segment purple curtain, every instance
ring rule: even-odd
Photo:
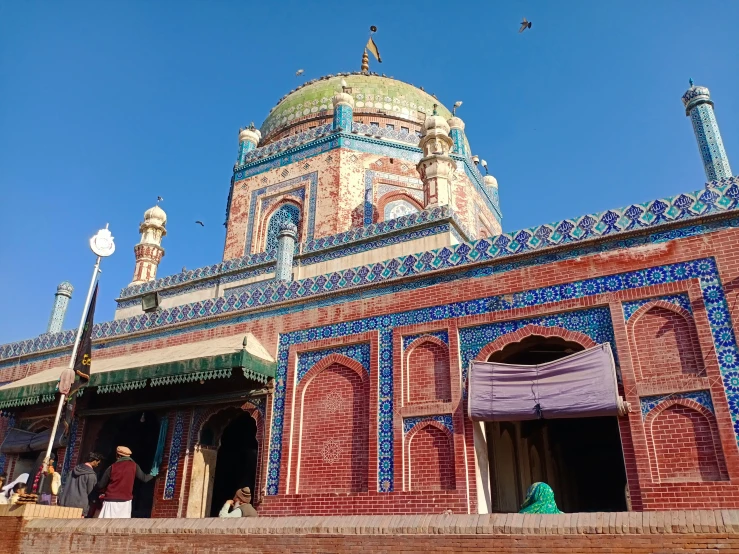
[[[524,420],[604,416],[618,414],[619,400],[613,355],[608,342],[548,363],[533,366],[474,361],[470,363],[469,390],[469,417],[475,421],[517,421]]]

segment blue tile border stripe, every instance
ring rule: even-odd
[[[692,313],[692,308],[688,294],[682,294],[661,296],[657,297],[626,302],[622,303],[625,321],[629,321],[630,319],[638,309],[647,304],[654,301],[664,301],[686,310],[687,312]]]
[[[369,373],[370,371],[370,347],[369,343],[359,343],[355,344],[313,351],[306,351],[298,354],[297,371],[297,379],[299,383],[308,371],[317,363],[322,359],[331,354],[340,354],[356,361]]]
[[[165,488],[163,498],[165,500],[171,500],[174,498],[177,472],[182,446],[182,442],[185,416],[183,411],[176,411],[173,435],[170,447],[165,483]]]
[[[404,435],[407,434],[419,423],[427,421],[433,421],[438,423],[447,429],[450,433],[454,434],[452,415],[450,414],[443,414],[441,415],[436,415],[418,416],[406,418],[403,419],[403,431]]]
[[[288,285],[270,283],[248,295],[237,297],[211,299],[125,319],[97,324],[94,329],[95,339],[118,336],[212,316],[232,313],[251,308],[263,307],[283,301],[307,298],[325,293],[347,290],[366,285],[378,285],[392,280],[421,275],[442,269],[459,268],[475,263],[500,260],[519,254],[528,253],[678,221],[682,221],[735,210],[739,196],[738,178],[734,178],[725,184],[691,194],[683,194],[667,199],[598,214],[498,236],[388,260],[378,263],[293,282]],[[3,345],[0,349],[0,360],[28,354],[45,349],[71,345],[74,338],[74,330]],[[710,227],[699,225],[686,230],[676,228],[649,238],[652,243],[704,232]],[[537,262],[544,263],[559,258],[553,251],[551,258],[545,257]],[[629,247],[629,242],[618,242],[615,247]],[[639,244],[638,236],[630,244]],[[726,225],[737,225],[733,220]]]
[[[682,399],[688,399],[696,402],[707,409],[712,413],[715,413],[710,391],[706,390],[698,391],[675,393],[643,397],[640,398],[640,406],[643,419],[646,419],[647,415],[658,405],[665,400]]]

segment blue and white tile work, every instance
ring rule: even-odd
[[[707,409],[714,414],[714,409],[710,391],[703,390],[699,391],[683,392],[644,397],[640,398],[640,402],[641,412],[643,419],[659,404],[665,400],[682,399],[692,400],[696,402]]]
[[[185,415],[183,411],[176,411],[173,433],[168,460],[167,471],[165,481],[165,488],[163,498],[165,500],[171,500],[174,498],[177,472],[182,446],[183,433],[185,425]]]
[[[292,223],[298,230],[300,225],[301,217],[300,209],[296,206],[292,204],[285,204],[278,208],[270,218],[267,229],[266,246],[265,250],[269,251],[278,249],[278,235],[282,223]]]
[[[402,347],[405,351],[411,343],[418,339],[422,337],[432,337],[436,338],[444,343],[448,346],[449,344],[449,338],[448,333],[445,329],[440,331],[432,331],[424,333],[408,335],[404,335],[402,338]]]
[[[445,414],[441,415],[416,416],[403,419],[403,433],[407,434],[419,423],[426,421],[433,421],[438,423],[447,429],[450,433],[454,434],[452,415],[450,414]]]
[[[612,323],[608,307],[599,307],[591,309],[567,312],[539,317],[513,320],[463,328],[459,329],[463,383],[466,382],[467,374],[470,362],[478,355],[484,346],[507,334],[514,332],[528,325],[535,325],[547,327],[557,327],[585,334],[595,342],[601,344],[607,342],[611,343],[612,349],[616,357],[616,347]],[[547,290],[527,291],[540,300],[531,305],[546,303],[546,294],[536,294]],[[596,294],[596,288],[588,288],[584,289],[580,288],[582,296]],[[577,294],[577,286],[585,282],[580,282],[565,286],[572,286],[573,294]]]
[[[635,312],[644,305],[654,301],[665,301],[692,313],[692,308],[688,294],[682,294],[661,296],[652,298],[642,299],[634,301],[624,302],[623,305],[624,319],[628,322]]]
[[[410,283],[397,283],[388,288],[361,293],[363,298],[421,287],[436,283],[491,275],[521,267],[577,257],[613,249],[660,243],[684,237],[700,235],[720,229],[739,226],[739,218],[700,222],[680,228],[660,229],[661,225],[672,221],[665,219],[667,211],[680,221],[688,221],[711,214],[717,214],[735,210],[739,196],[738,178],[734,178],[710,190],[709,197],[704,190],[688,195],[684,194],[642,205],[633,205],[618,211],[633,216],[644,211],[640,206],[651,206],[658,203],[661,216],[631,219],[623,215],[630,222],[621,227],[613,223],[614,211],[601,212],[603,221],[612,221],[607,227],[590,227],[590,232],[575,232],[576,223],[586,218],[595,219],[599,214],[524,231],[504,234],[491,238],[392,259],[379,263],[294,282],[287,288],[278,288],[268,285],[249,296],[193,303],[148,314],[94,325],[94,339],[111,338],[141,331],[163,328],[177,323],[230,313],[299,298],[307,298],[326,292],[347,291],[370,284],[378,285],[409,276],[419,276],[439,270],[453,268],[462,269],[466,266],[488,261],[498,261],[521,254],[543,251],[543,255],[473,269],[469,272],[460,271]],[[60,333],[42,335],[36,338],[0,346],[0,361],[49,349],[70,346],[74,339],[75,329]],[[634,236],[611,243],[589,244],[581,248],[546,253],[547,249],[650,227],[656,227],[651,235]],[[347,301],[339,295],[329,299],[322,298],[316,305],[328,305]],[[226,267],[239,267],[243,258],[224,263]],[[565,237],[560,231],[551,233],[552,229],[570,229]],[[665,204],[684,208],[662,210]],[[290,308],[280,308],[274,313],[288,313]],[[547,239],[537,238],[537,233]]]
[[[345,356],[358,362],[369,374],[370,370],[370,347],[369,343],[360,343],[351,345],[342,346],[319,350],[302,352],[298,354],[297,365],[297,378],[298,382],[302,380],[305,375],[314,365],[327,356],[333,354],[337,354]]]
[[[78,418],[74,417],[72,420],[67,441],[67,448],[66,448],[61,470],[61,476],[62,486],[67,483],[67,479],[72,467],[72,460],[74,453],[74,446],[76,442],[78,430]]]
[[[245,252],[248,255],[252,248],[252,242],[257,224],[256,219],[256,208],[258,200],[262,197],[277,194],[290,189],[295,189],[301,187],[304,189],[307,187],[307,192],[303,191],[303,199],[306,193],[308,197],[307,219],[307,240],[312,240],[315,227],[315,216],[317,192],[318,173],[314,171],[288,180],[253,190],[251,194],[248,219]],[[297,225],[302,217],[298,211],[297,215],[293,214],[293,217],[297,217],[298,221],[291,221]],[[267,245],[267,250],[271,251],[270,245]]]

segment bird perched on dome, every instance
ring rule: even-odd
[[[296,78],[304,73],[304,69],[300,69],[295,72]]]
[[[524,17],[521,23],[521,28],[520,26],[519,33],[523,33],[526,29],[530,29],[532,25],[532,23],[530,22]]]
[[[464,103],[461,101],[456,101],[453,106],[452,114],[455,115],[456,115],[456,109],[460,107]]]

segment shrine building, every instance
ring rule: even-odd
[[[540,480],[552,485],[559,508],[568,513],[739,508],[739,354],[735,329],[739,291],[739,181],[732,175],[707,87],[691,85],[681,100],[696,137],[707,181],[674,196],[504,233],[498,183],[470,148],[463,120],[420,87],[367,71],[326,76],[307,82],[280,99],[260,127],[241,128],[232,180],[221,192],[227,200],[224,254],[208,266],[162,277],[156,272],[167,246],[167,213],[157,204],[143,214],[130,284],[118,294],[115,320],[95,323],[91,376],[67,433],[61,427],[53,443],[63,487],[71,469],[91,451],[101,452],[111,464],[117,444],[125,444],[145,472],[159,455],[159,477],[135,488],[134,517],[200,518],[214,516],[238,487],[251,486],[259,515],[474,514],[518,511],[529,485]],[[76,331],[62,329],[72,286],[64,282],[58,289],[47,333],[0,347],[0,467],[10,478],[31,470],[49,440],[58,398],[57,382],[69,359]]]

